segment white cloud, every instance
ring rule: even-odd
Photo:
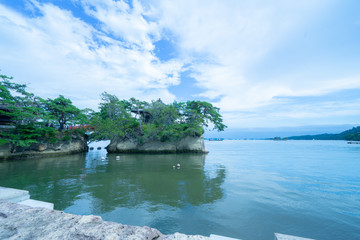
[[[180,73],[189,69],[198,87],[204,90],[198,96],[208,98],[221,108],[225,118],[225,122],[231,124],[264,125],[264,118],[278,123],[285,119],[315,119],[319,113],[330,118],[338,116],[353,115],[355,107],[341,102],[344,107],[342,112],[326,106],[329,101],[317,104],[306,103],[298,104],[287,100],[292,97],[324,95],[344,89],[360,88],[360,74],[338,74],[333,77],[315,77],[309,72],[300,75],[293,71],[262,78],[253,78],[251,72],[263,70],[257,65],[288,41],[296,33],[314,23],[327,8],[331,1],[240,1],[176,0],[172,1],[158,0],[148,1],[134,0],[130,6],[126,1],[98,0],[71,0],[76,4],[83,7],[85,14],[94,19],[95,26],[75,17],[73,13],[51,4],[41,4],[34,0],[26,8],[43,15],[33,17],[25,16],[0,5],[0,66],[5,74],[14,75],[15,79],[31,83],[30,87],[40,96],[53,97],[61,93],[70,98],[81,107],[90,106],[94,108],[97,104],[99,95],[103,90],[117,95],[121,98],[137,97],[146,100],[161,98],[169,103],[177,98],[168,91],[168,87],[180,83]],[[160,61],[154,53],[154,43],[161,39],[171,40],[178,54],[176,58],[166,62]],[[327,76],[331,76],[332,69],[328,69]]]
[[[331,78],[317,78],[311,75],[299,76],[295,73],[280,77],[276,76],[271,78],[255,79],[248,77],[248,71],[261,70],[256,68],[256,64],[287,40],[294,33],[313,23],[331,3],[324,1],[302,1],[298,2],[290,1],[273,1],[269,2],[259,1],[246,2],[242,1],[181,1],[157,1],[157,8],[161,9],[160,13],[159,22],[163,28],[170,30],[176,37],[183,59],[191,59],[192,77],[196,79],[198,86],[204,89],[200,96],[216,101],[216,105],[221,108],[225,118],[230,124],[241,123],[243,118],[252,120],[245,123],[251,125],[255,114],[261,120],[256,123],[263,126],[265,118],[270,117],[275,121],[282,119],[312,119],[319,115],[331,117],[349,114],[353,114],[355,110],[341,111],[327,108],[311,109],[312,104],[302,106],[309,109],[304,111],[298,106],[295,111],[282,113],[271,106],[280,106],[280,100],[276,97],[313,96],[324,95],[344,89],[360,88],[360,76],[350,76],[344,73],[343,77]],[[274,117],[266,112],[266,108],[274,110]],[[344,106],[352,109],[353,106]]]
[[[359,123],[360,107],[360,98],[353,102],[339,101],[329,101],[305,103],[297,103],[291,100],[285,100],[278,104],[268,105],[259,109],[249,109],[249,111],[228,111],[224,113],[224,115],[230,128],[234,129],[244,127],[257,127],[261,126],[272,127],[290,127],[312,125],[325,125],[323,124],[340,125],[346,123],[355,125]]]
[[[80,0],[87,14],[99,20],[102,24],[102,29],[108,33],[110,33],[121,39],[123,39],[131,46],[136,46],[142,49],[150,51],[154,49],[153,41],[152,38],[159,39],[159,28],[156,22],[147,21],[144,17],[146,12],[142,5],[136,0],[133,1],[133,7],[131,8],[128,4],[123,1],[101,0]]]
[[[72,13],[51,4],[40,4],[34,0],[34,6],[43,15],[32,17],[24,16],[0,5],[0,34],[5,37],[0,38],[0,62],[3,73],[14,76],[16,80],[29,83],[30,90],[43,97],[56,97],[59,93],[69,97],[81,107],[91,107],[96,108],[100,93],[106,91],[124,98],[136,97],[141,99],[150,100],[160,98],[167,102],[175,100],[175,96],[169,93],[166,88],[171,85],[179,84],[179,73],[182,68],[182,62],[173,60],[162,64],[152,52],[151,41],[149,37],[154,31],[152,25],[147,25],[145,19],[139,20],[143,25],[135,27],[130,31],[133,19],[129,19],[127,31],[117,33],[126,41],[120,41],[110,37],[81,20],[74,17]],[[131,18],[136,18],[140,10],[136,11]],[[106,22],[104,26],[112,28],[111,24]],[[118,8],[124,8],[125,5],[116,4]]]

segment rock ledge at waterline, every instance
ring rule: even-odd
[[[70,135],[70,139],[66,141],[62,140],[56,143],[48,143],[44,142],[33,144],[29,147],[24,148],[18,147],[11,151],[11,146],[8,144],[4,145],[0,145],[0,160],[3,159],[23,158],[40,157],[44,157],[64,155],[85,152],[87,152],[88,148],[87,143],[87,135]]]
[[[101,217],[90,215],[85,216],[69,214],[60,211],[43,208],[34,208],[19,204],[6,202],[0,199],[0,239],[76,239],[154,239],[163,240],[167,239],[188,240],[205,240],[210,238],[198,235],[186,235],[178,233],[170,235],[165,235],[155,229],[148,227],[130,226],[112,222],[103,221]]]
[[[107,151],[110,153],[179,153],[184,152],[201,153],[205,153],[209,152],[205,149],[204,138],[202,137],[189,137],[189,136],[177,141],[172,141],[164,142],[156,141],[146,142],[141,144],[129,139],[123,140],[124,139],[112,140],[107,147]]]

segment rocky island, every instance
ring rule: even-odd
[[[202,136],[198,137],[192,137],[188,136],[177,141],[169,141],[165,142],[157,141],[152,141],[146,142],[141,144],[135,141],[129,139],[125,140],[119,139],[113,139],[107,147],[107,151],[110,153],[171,153],[206,153],[208,152],[205,147],[204,139]]]
[[[108,152],[113,153],[178,153],[183,152],[206,153],[203,136],[204,128],[211,126],[214,130],[223,131],[226,127],[222,122],[222,117],[219,113],[219,109],[206,102],[198,101],[176,102],[169,104],[163,103],[160,99],[150,102],[141,101],[134,98],[127,100],[120,100],[114,95],[106,93],[101,94],[102,98],[98,113],[93,113],[91,120],[91,125],[94,130],[90,136],[91,139],[98,140],[103,140],[110,139],[110,143],[107,147]]]
[[[107,150],[111,153],[179,153],[183,152],[206,153],[203,136],[204,128],[211,128],[222,132],[226,128],[224,124],[218,108],[207,102],[201,101],[174,102],[170,104],[165,104],[159,99],[151,102],[141,101],[134,98],[127,100],[121,100],[116,96],[105,92],[101,94],[101,100],[98,112],[88,108],[81,110],[72,104],[71,100],[61,95],[54,99],[43,99],[26,90],[27,86],[13,82],[11,77],[0,75],[0,154],[0,158],[9,158],[58,155],[86,152],[88,148],[87,144],[89,141],[110,140]]]

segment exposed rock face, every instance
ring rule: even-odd
[[[107,151],[110,153],[127,153],[132,152],[137,153],[169,153],[188,152],[203,153],[207,153],[205,146],[203,136],[199,137],[186,137],[178,141],[174,142],[167,142],[153,141],[140,144],[135,141],[129,139],[125,140],[112,140],[107,147]]]
[[[87,135],[71,135],[69,140],[65,141],[61,141],[53,144],[44,142],[36,144],[31,145],[30,147],[24,148],[17,147],[12,149],[10,145],[4,145],[0,146],[0,159],[12,158],[25,157],[36,157],[56,155],[62,155],[76,153],[85,152],[88,150],[87,141]]]
[[[0,159],[10,155],[11,154],[10,149],[10,148],[9,144],[5,144],[7,145],[0,145]]]
[[[42,208],[33,208],[20,204],[10,203],[0,200],[0,239],[55,239],[90,239],[94,240],[101,239],[157,239],[162,240],[166,239],[191,240],[205,240],[210,238],[197,235],[186,235],[178,233],[171,235],[164,235],[157,230],[149,227],[128,226],[112,222],[103,221],[101,217],[92,215],[84,216],[69,214],[59,211]]]

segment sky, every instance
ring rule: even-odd
[[[105,91],[122,99],[136,98],[149,101],[161,98],[165,102],[196,100],[207,101],[218,107],[230,132],[238,129],[283,128],[294,129],[306,126],[336,126],[358,126],[360,121],[360,0],[276,0],[272,1],[262,0],[143,0],[0,0],[0,74],[12,76],[16,82],[28,84],[28,90],[43,98],[55,98],[60,94],[71,99],[76,107],[97,109],[101,93]]]

